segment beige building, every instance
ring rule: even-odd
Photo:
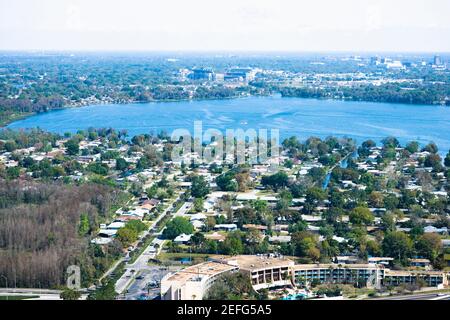
[[[210,285],[222,274],[228,272],[237,271],[238,267],[222,263],[214,262],[205,262],[200,264],[188,267],[178,272],[166,275],[161,281],[161,300],[202,300]]]
[[[292,270],[293,283],[297,285],[302,284],[311,283],[315,281],[321,283],[359,283],[364,286],[371,287],[380,287],[383,279],[384,275],[386,269],[382,266],[375,264],[303,264],[299,265],[295,265]]]
[[[388,269],[382,264],[295,264],[293,260],[287,258],[268,255],[241,255],[237,256],[217,256],[210,261],[186,268],[176,273],[168,275],[161,280],[161,300],[201,300],[209,288],[219,276],[227,272],[243,272],[249,275],[253,287],[256,291],[266,288],[270,288],[311,284],[312,282],[327,283],[353,284],[358,283],[363,286],[378,288],[384,285],[398,285],[403,283],[410,284],[416,283],[419,279],[423,279],[428,286],[448,285],[448,274],[440,271],[414,271],[404,270],[400,271]]]
[[[226,264],[237,266],[239,270],[249,274],[254,290],[279,286],[286,286],[291,285],[291,269],[294,265],[294,261],[286,258],[272,257],[265,255],[238,255],[240,256],[216,258],[212,260],[222,263],[228,263]]]
[[[418,279],[422,279],[428,286],[432,287],[440,285],[448,286],[449,283],[448,274],[440,271],[419,271],[415,270],[411,271],[403,270],[386,270],[383,282],[384,285],[391,285],[408,284],[412,284],[417,283]]]

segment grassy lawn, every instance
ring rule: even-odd
[[[174,207],[173,212],[177,212],[182,206],[185,202],[183,201],[178,201],[177,203],[176,201],[176,206]]]
[[[342,292],[345,297],[352,298],[358,298],[356,297],[367,295],[376,293],[376,290],[368,288],[355,288],[351,286],[345,286],[342,291]]]
[[[137,259],[143,252],[151,243],[155,237],[153,236],[148,236],[144,243],[140,243],[142,244],[136,249],[135,250],[129,262],[127,263],[131,264],[134,263]]]
[[[256,192],[256,196],[276,196],[273,191],[269,190],[259,190]]]
[[[196,264],[202,262],[203,262],[208,259],[211,255],[212,254],[188,253],[185,252],[181,253],[169,253],[165,252],[167,253],[160,253],[157,257],[157,259],[161,261],[162,263],[167,262],[178,262],[180,259],[185,258],[191,258],[192,260],[190,264]]]

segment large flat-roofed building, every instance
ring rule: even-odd
[[[394,259],[390,257],[372,257],[368,258],[368,263],[375,264],[379,264],[388,266],[388,265],[393,263]]]
[[[206,80],[210,81],[214,79],[214,71],[210,68],[194,68],[189,76],[191,79],[196,80]]]
[[[211,261],[188,267],[180,271],[166,275],[161,281],[161,300],[202,300],[210,285],[222,274],[228,272],[237,271],[239,267],[235,266]]]
[[[395,270],[386,270],[383,282],[384,285],[414,284],[420,279],[424,280],[427,285],[431,287],[441,285],[448,286],[448,276],[446,273],[439,271],[423,271]]]
[[[259,255],[216,256],[207,262],[187,268],[174,274],[169,274],[161,280],[161,300],[195,300],[202,299],[211,285],[221,275],[227,272],[241,271],[248,274],[253,288],[257,291],[261,289],[311,284],[311,282],[345,284],[357,284],[378,289],[382,286],[417,283],[418,279],[423,279],[428,286],[448,285],[448,273],[440,271],[390,270],[383,264],[378,263],[358,264],[339,264],[335,263],[325,264],[297,264],[289,258],[265,254]]]
[[[268,255],[238,255],[240,256],[228,257],[220,257],[213,259],[215,261],[239,267],[239,270],[249,274],[253,288],[257,290],[274,287],[291,285],[291,268],[296,264],[292,260],[282,257],[276,257]]]
[[[231,68],[225,73],[224,78],[225,81],[233,81],[237,80],[238,81],[250,81],[254,80],[256,72],[257,71],[252,68]]]
[[[292,274],[293,278],[293,282],[297,285],[306,282],[310,283],[314,281],[321,283],[350,283],[348,284],[360,283],[365,286],[370,287],[380,287],[386,269],[383,266],[375,264],[299,264],[301,265],[294,265]]]
[[[439,55],[435,55],[433,60],[433,64],[437,66],[441,65],[442,63],[441,57]]]

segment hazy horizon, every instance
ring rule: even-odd
[[[0,49],[0,53],[16,53],[39,54],[151,54],[192,55],[222,55],[227,57],[237,55],[247,56],[248,55],[265,55],[269,56],[294,55],[302,55],[306,56],[315,55],[349,55],[362,56],[385,55],[409,56],[414,55],[418,55],[422,56],[426,55],[431,56],[437,55],[444,56],[450,55],[450,51],[352,51],[348,50],[344,51],[335,51],[331,50],[325,51],[310,51],[304,50],[280,51],[232,50],[234,51],[226,50],[156,50],[144,49],[140,50],[114,49],[107,50],[99,49],[86,49],[82,50],[72,49]]]
[[[80,0],[61,1],[57,0],[18,0],[14,1],[0,0],[0,51],[7,51],[157,52],[205,52],[294,53],[298,52],[313,53],[387,52],[392,53],[446,53],[450,50],[450,25],[450,2],[446,0],[398,0],[394,2],[386,0],[344,0],[338,1],[326,0],[306,1],[284,0],[240,0],[220,1],[196,0],[188,1],[176,0],[156,1],[134,0],[98,0],[94,1]]]

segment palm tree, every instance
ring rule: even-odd
[[[296,282],[299,286],[304,287],[306,283],[306,279],[302,276],[297,276],[296,281]]]
[[[334,267],[331,264],[328,268],[329,272],[329,279],[326,279],[326,282],[332,282],[333,280]]]
[[[356,270],[352,269],[351,272],[351,280],[349,281],[353,282],[357,282],[357,274]]]

